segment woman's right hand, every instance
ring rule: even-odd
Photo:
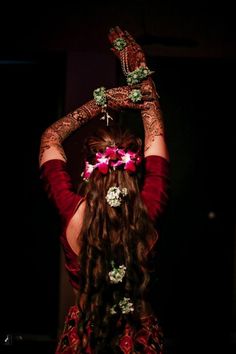
[[[123,31],[118,25],[114,28],[110,29],[108,36],[108,38],[112,46],[111,50],[113,51],[116,56],[120,59],[123,72],[126,74],[135,70],[141,66],[147,67],[146,60],[144,52],[141,47],[127,31]],[[115,45],[120,39],[124,41],[127,45],[121,50],[117,49]]]
[[[122,69],[125,75],[137,69],[142,66],[147,67],[146,60],[144,52],[139,44],[135,40],[127,31],[123,31],[119,26],[115,26],[117,27],[111,29],[108,35],[109,40],[113,47],[111,49],[114,53],[120,60]],[[132,88],[136,88],[136,86],[141,86],[143,93],[147,93],[149,96],[149,100],[156,100],[159,96],[156,89],[155,84],[150,75],[138,85],[133,85]],[[121,50],[119,50],[114,47],[114,43],[119,39],[123,39],[127,45]]]
[[[131,86],[123,86],[106,90],[106,95],[108,107],[115,110],[128,109],[134,109],[141,110],[145,108],[147,102],[153,101],[155,98],[155,92],[152,86],[148,80],[146,80],[139,85]],[[141,99],[137,102],[133,102],[130,97],[134,90],[138,90],[141,94]]]

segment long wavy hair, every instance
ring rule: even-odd
[[[95,353],[118,353],[119,336],[124,330],[125,324],[130,323],[133,327],[138,328],[141,322],[141,318],[147,316],[150,312],[147,299],[150,274],[150,269],[148,260],[150,245],[154,243],[157,236],[153,225],[148,216],[146,208],[142,201],[140,194],[140,181],[137,173],[131,175],[122,168],[103,175],[96,168],[91,175],[85,187],[86,205],[82,229],[79,238],[79,244],[80,248],[79,261],[82,276],[78,299],[78,305],[83,317],[84,328],[92,327],[92,332],[79,329],[82,345],[84,349],[89,342]],[[88,163],[95,163],[95,156],[97,152],[104,152],[107,146],[116,146],[125,150],[130,150],[134,152],[140,151],[142,144],[141,139],[126,131],[122,132],[119,128],[113,128],[98,131],[94,136],[88,138],[85,144],[86,156]],[[111,207],[105,200],[108,189],[113,186],[127,187],[128,195],[119,207]],[[118,284],[111,284],[108,274],[111,270],[112,261],[116,266],[123,265],[127,268],[123,281]],[[133,313],[123,314],[120,310],[115,314],[111,314],[111,307],[125,297],[129,298],[134,307]]]

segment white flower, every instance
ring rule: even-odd
[[[120,309],[121,307],[122,314],[128,314],[129,312],[133,312],[134,310],[133,304],[134,303],[130,302],[130,298],[128,298],[124,297],[122,301],[121,299],[119,302]]]
[[[122,159],[123,163],[126,163],[130,161],[131,159],[131,157],[129,153],[127,153],[129,152],[125,153],[124,157],[123,155],[121,159]]]
[[[117,207],[121,205],[122,199],[122,197],[127,195],[128,193],[127,188],[123,188],[121,189],[118,187],[112,186],[114,187],[110,187],[107,193],[106,197],[105,197],[109,205],[113,207]]]
[[[125,273],[126,267],[124,265],[120,265],[119,268],[115,268],[113,263],[113,270],[108,273],[109,274],[110,282],[114,284],[116,284],[120,282],[122,282],[124,275],[125,277]]]
[[[113,305],[110,310],[110,312],[112,315],[117,313],[116,309],[115,311],[116,305]]]
[[[129,193],[128,192],[127,188],[122,188],[121,191],[122,195],[125,196]]]

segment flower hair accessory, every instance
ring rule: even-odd
[[[119,307],[122,313],[123,314],[127,314],[134,311],[134,306],[133,304],[128,297],[124,297],[123,299],[119,301],[118,305],[116,304],[111,307],[110,312],[113,316],[113,314],[117,314],[117,307]]]
[[[110,187],[105,198],[106,198],[108,204],[112,207],[119,207],[121,204],[123,197],[127,195],[128,194],[127,189],[128,188],[123,188],[112,186],[114,187]],[[116,271],[117,270],[114,270],[114,274]]]
[[[109,170],[115,170],[119,168],[123,168],[125,170],[130,173],[135,173],[137,166],[139,166],[142,160],[141,156],[139,152],[134,152],[130,150],[126,151],[124,149],[120,149],[115,146],[108,146],[103,153],[99,152],[96,153],[96,164],[90,164],[87,160],[85,163],[85,168],[82,174],[83,180],[88,181],[90,176],[95,169],[98,169],[101,174],[107,174]]]
[[[120,265],[117,269],[117,267],[115,267],[114,261],[111,262],[112,267],[112,271],[109,272],[108,275],[109,273],[110,282],[114,284],[116,284],[122,281],[125,275],[126,267],[124,265]]]

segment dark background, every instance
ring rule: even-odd
[[[58,241],[59,229],[58,217],[44,194],[39,180],[38,155],[40,136],[45,128],[57,119],[92,97],[92,90],[99,86],[114,87],[122,81],[122,74],[118,63],[110,51],[107,36],[109,28],[117,24],[129,30],[142,45],[147,55],[149,67],[155,71],[154,79],[158,89],[165,120],[167,139],[171,160],[171,195],[159,244],[158,279],[156,289],[153,293],[153,301],[165,332],[169,354],[182,353],[186,354],[218,352],[226,354],[233,352],[236,339],[235,220],[235,128],[235,37],[234,18],[230,3],[226,2],[220,6],[209,2],[195,3],[179,2],[143,1],[118,2],[104,2],[83,4],[71,1],[58,5],[38,3],[13,5],[1,10],[0,65],[1,99],[2,215],[1,278],[1,309],[0,313],[1,343],[0,352],[53,353],[56,337],[71,299]],[[84,136],[90,131],[91,123],[66,142],[65,147],[73,180],[76,186],[80,172],[80,165],[77,161]],[[130,116],[129,127],[142,134],[141,117]],[[5,338],[10,338],[9,345],[4,345]]]

